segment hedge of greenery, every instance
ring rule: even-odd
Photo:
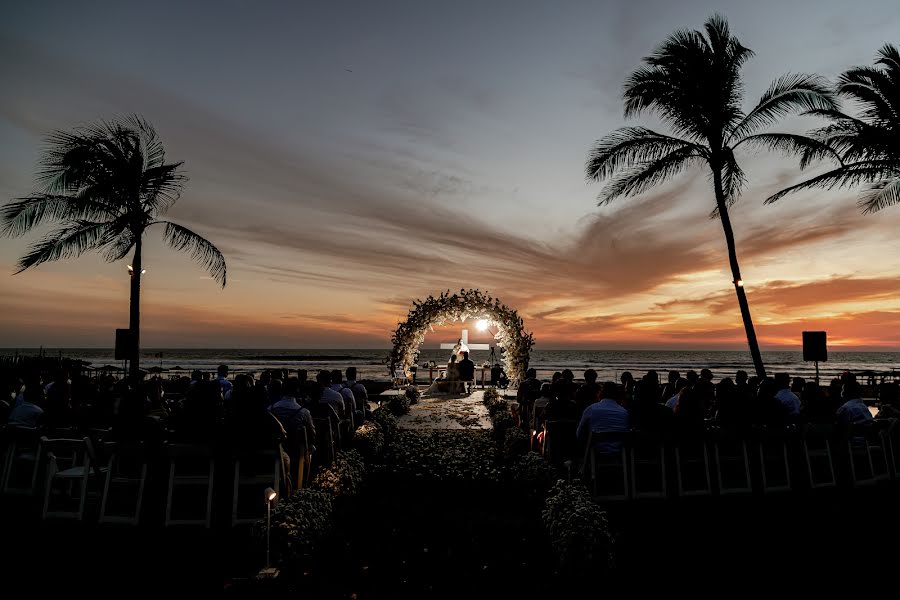
[[[392,442],[386,444],[382,465],[383,469],[393,476],[403,479],[428,479],[438,481],[471,481],[498,480],[500,472],[496,462],[496,446],[487,432],[457,431],[400,431]]]
[[[285,563],[311,554],[330,531],[333,525],[333,507],[331,494],[325,491],[306,488],[299,490],[289,497],[280,500],[272,513],[271,536],[272,553],[277,563]],[[257,535],[263,540],[265,536],[266,520],[260,520],[255,526]]]
[[[365,473],[365,466],[361,456],[356,450],[338,451],[333,463],[330,467],[320,470],[311,483],[312,488],[327,492],[335,499],[355,496],[360,491]]]
[[[389,410],[379,409],[372,413],[371,421],[380,431],[384,437],[385,443],[389,443],[399,430],[399,427],[396,419]]]
[[[383,450],[385,440],[385,436],[380,427],[375,422],[369,421],[364,423],[358,428],[354,434],[353,441],[354,448],[360,453],[366,463],[370,463],[378,457]]]
[[[505,430],[502,452],[505,463],[516,459],[529,451],[530,447],[530,435],[518,427],[510,427]]]
[[[545,502],[545,507],[542,514],[544,524],[549,533],[551,544],[560,561],[561,567],[572,572],[594,572],[606,570],[613,566],[613,542],[605,512],[592,501],[586,488],[578,482],[568,482],[560,480],[552,489]]]
[[[405,394],[399,394],[391,397],[387,404],[388,410],[395,416],[401,416],[407,414],[410,409],[410,398]]]
[[[556,472],[552,465],[539,454],[535,452],[526,452],[518,457],[509,465],[507,472],[510,479],[523,494],[527,494],[532,497],[544,498],[556,479]]]

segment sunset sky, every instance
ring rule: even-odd
[[[744,69],[748,109],[773,79],[787,71],[816,72],[832,78],[851,65],[869,64],[883,42],[900,43],[896,0],[716,1],[635,0],[616,2],[430,2],[35,2],[6,6],[0,33],[0,201],[29,193],[45,135],[102,117],[139,112],[157,126],[171,160],[184,160],[190,182],[169,217],[213,240],[228,259],[229,281],[224,291],[187,257],[166,248],[152,229],[145,252],[142,343],[147,347],[384,347],[413,300],[446,289],[479,286],[520,311],[540,348],[746,348],[746,342],[730,279],[721,224],[707,217],[715,202],[705,173],[696,170],[642,197],[596,207],[597,186],[584,182],[584,160],[594,140],[626,123],[661,127],[652,117],[624,121],[621,84],[643,57],[677,27],[698,28],[713,11],[724,13],[741,42],[757,53]],[[855,206],[856,190],[799,194],[763,207],[764,197],[805,176],[791,157],[742,155],[750,183],[732,213],[744,280],[763,349],[799,345],[802,329],[826,329],[831,347],[900,349],[900,207],[863,217]],[[0,347],[109,347],[128,320],[127,261],[109,265],[95,253],[11,275],[30,238],[0,239]],[[795,118],[779,128],[801,132],[819,123]]]

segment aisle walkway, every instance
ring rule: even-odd
[[[482,402],[484,390],[477,390],[466,396],[441,396],[421,398],[418,403],[410,406],[410,413],[398,419],[399,426],[404,429],[419,430],[432,430],[436,429],[451,430],[490,430],[491,424],[487,409]]]

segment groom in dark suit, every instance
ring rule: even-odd
[[[465,382],[474,381],[475,375],[475,365],[469,358],[469,353],[465,351],[463,353],[463,359],[458,363],[459,379]]]

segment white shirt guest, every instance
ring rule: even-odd
[[[606,432],[627,432],[630,428],[629,412],[615,400],[617,390],[615,384],[609,382],[603,386],[601,394],[602,399],[586,408],[583,413],[577,429],[577,438],[582,439],[586,438],[589,432],[599,433]],[[602,443],[595,446],[598,451],[605,453],[618,452],[622,446],[618,443]]]
[[[775,397],[783,406],[788,415],[797,416],[800,412],[800,401],[797,395],[792,392],[789,388],[783,388],[776,393]]]
[[[44,411],[41,407],[31,401],[35,398],[32,394],[36,394],[40,395],[40,390],[33,391],[27,390],[23,395],[23,401],[10,412],[8,417],[8,421],[10,425],[29,427],[37,427]]]

